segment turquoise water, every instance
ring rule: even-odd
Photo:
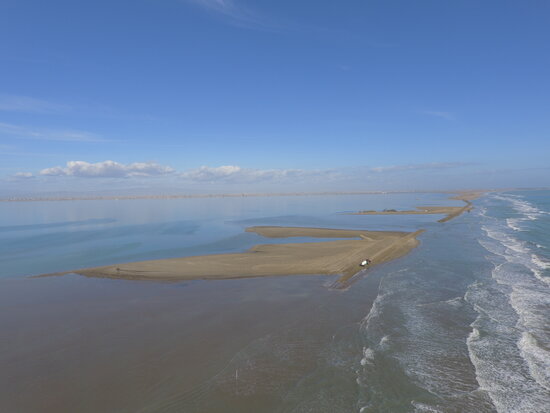
[[[164,200],[98,201],[0,204],[0,332],[0,411],[159,412],[436,412],[546,412],[550,401],[550,236],[550,191],[491,193],[474,202],[475,210],[441,225],[437,216],[353,216],[340,213],[362,209],[408,209],[420,205],[461,205],[442,194],[417,194]],[[284,225],[391,230],[427,229],[420,237],[421,246],[402,258],[372,269],[345,291],[330,290],[331,276],[272,277],[247,280],[199,281],[176,283],[133,282],[73,276],[31,279],[24,276],[124,261],[223,252],[242,251],[266,239],[243,231],[248,225]]]

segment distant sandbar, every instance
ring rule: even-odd
[[[351,215],[399,215],[422,214],[420,215],[429,214],[445,214],[446,216],[437,222],[446,222],[460,215],[465,212],[469,212],[473,207],[471,201],[476,199],[484,193],[482,192],[464,192],[450,198],[454,200],[461,200],[465,202],[466,206],[424,206],[416,207],[416,210],[405,210],[401,211],[393,209],[387,209],[382,211],[368,210],[360,211],[353,213],[348,213]]]

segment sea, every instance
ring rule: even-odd
[[[464,205],[442,193],[372,194],[21,202],[0,202],[0,412],[161,412],[228,413],[267,412],[281,413],[330,412],[549,412],[550,400],[550,191],[489,192],[473,202],[473,210],[445,223],[438,223],[439,215],[363,216],[345,214],[356,210],[411,209],[417,206]],[[173,282],[136,281],[90,278],[77,275],[34,277],[74,269],[132,261],[209,254],[242,252],[259,243],[323,241],[309,238],[268,239],[243,230],[252,224],[403,231],[427,230],[419,236],[420,246],[400,259],[365,270],[346,289],[333,289],[335,276],[300,276]]]

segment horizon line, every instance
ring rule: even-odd
[[[546,190],[550,190],[548,187],[514,187],[512,188],[494,188],[472,189],[446,190],[423,190],[381,191],[334,191],[312,192],[299,192],[249,193],[231,193],[209,194],[177,194],[155,195],[95,195],[87,196],[83,195],[73,196],[36,196],[0,198],[0,202],[29,202],[52,201],[65,201],[126,200],[149,199],[176,199],[219,198],[230,197],[234,198],[243,197],[266,197],[289,196],[320,196],[327,195],[331,196],[344,195],[369,195],[420,193],[435,193],[458,194],[469,192],[480,192],[487,193],[491,192],[512,191],[525,190],[529,191]]]

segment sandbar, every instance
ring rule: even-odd
[[[485,194],[487,191],[463,191],[452,197],[450,197],[450,199],[467,201],[472,201],[477,199],[481,196]]]
[[[383,263],[405,255],[419,244],[417,237],[423,230],[414,232],[372,231],[293,227],[266,227],[248,227],[247,232],[255,232],[266,237],[276,238],[297,237],[332,238],[350,238],[331,241],[257,245],[242,253],[218,254],[144,261],[73,270],[61,273],[42,275],[47,276],[74,273],[90,277],[113,278],[135,280],[151,280],[168,281],[202,279],[221,279],[272,276],[299,275],[341,275],[339,282],[345,282],[362,270],[361,261],[367,258],[371,260],[371,266]]]
[[[349,213],[351,215],[391,215],[430,214],[442,214],[447,215],[443,218],[438,220],[438,222],[446,222],[460,215],[465,212],[469,212],[473,208],[472,201],[480,197],[484,192],[462,192],[457,195],[449,198],[455,200],[461,200],[465,202],[466,206],[424,206],[416,207],[416,210],[404,210],[402,211],[391,209],[381,211],[367,210]]]

